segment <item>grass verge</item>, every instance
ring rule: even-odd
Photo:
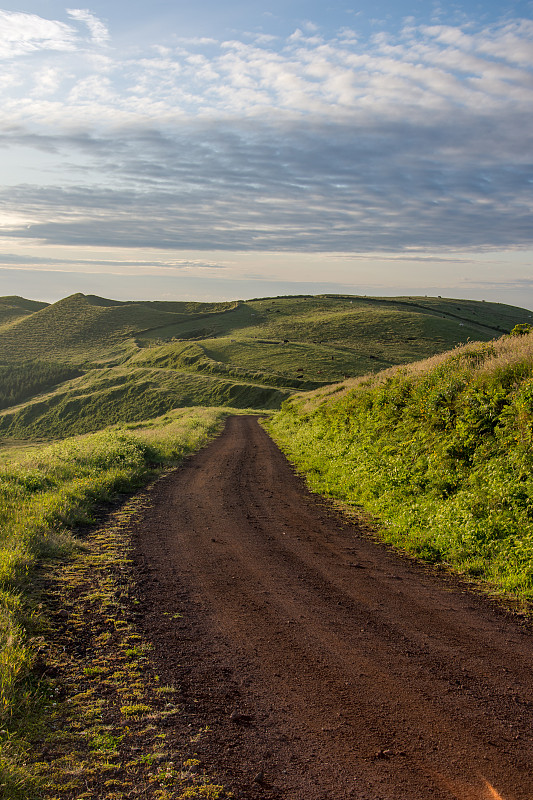
[[[135,501],[116,514],[114,523],[94,531],[91,526],[107,503],[140,487],[161,470],[202,446],[219,428],[228,412],[220,409],[186,409],[143,424],[142,428],[119,428],[37,449],[2,464],[0,478],[2,535],[0,557],[0,795],[7,800],[27,798],[122,797],[125,791],[112,781],[123,781],[130,795],[135,797],[134,782],[144,787],[143,797],[220,797],[222,792],[195,771],[174,763],[163,775],[157,765],[167,765],[164,747],[151,756],[158,742],[156,720],[169,706],[154,677],[144,682],[143,671],[146,664],[146,643],[140,641],[125,612],[129,588],[127,542],[119,520],[135,511]],[[132,736],[142,743],[137,766],[130,764],[124,772],[133,775],[132,781],[114,776],[113,759],[122,747],[131,751]],[[86,526],[81,540],[74,532]]]
[[[388,542],[430,562],[443,563],[472,578],[484,581],[488,592],[516,597],[528,609],[533,598],[533,333],[506,337],[489,343],[468,345],[434,359],[361,379],[340,391],[324,390],[285,402],[281,413],[268,422],[268,430],[307,479],[311,489],[349,505],[362,507],[381,521],[380,536]]]
[[[216,799],[230,797],[221,785],[210,780],[196,756],[195,743],[203,734],[202,730],[193,730],[180,721],[179,690],[175,686],[162,685],[150,661],[151,643],[144,640],[135,626],[136,589],[132,579],[129,546],[130,523],[149,506],[152,485],[122,505],[103,526],[93,530],[84,539],[84,548],[66,563],[48,564],[39,574],[39,583],[47,599],[48,627],[44,627],[38,658],[44,672],[41,683],[47,694],[48,725],[32,741],[34,780],[47,800],[118,800],[124,798],[151,798],[155,800]]]

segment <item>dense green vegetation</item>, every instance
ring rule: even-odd
[[[420,359],[449,349],[470,338],[485,340],[531,318],[530,312],[505,305],[438,298],[379,298],[324,295],[270,298],[222,303],[122,302],[77,294],[50,305],[16,298],[0,298],[0,409],[0,434],[16,438],[57,437],[98,430],[110,424],[142,420],[183,405],[229,405],[240,408],[277,409],[288,394]]]
[[[25,753],[24,732],[37,712],[39,697],[30,678],[30,671],[37,653],[28,636],[39,632],[39,598],[31,592],[35,566],[43,559],[63,557],[80,546],[75,531],[92,521],[101,504],[140,486],[165,465],[177,463],[184,455],[197,449],[218,429],[227,411],[197,408],[176,411],[165,417],[145,422],[139,429],[133,426],[111,429],[92,435],[18,453],[16,457],[4,459],[0,471],[0,783],[5,798],[28,797],[28,771],[21,763]]]
[[[510,592],[525,600],[533,599],[533,333],[518,336],[508,336],[486,343],[475,343],[415,365],[393,369],[344,385],[289,399],[267,427],[290,458],[306,476],[312,489],[349,504],[359,506],[379,517],[381,535],[390,542],[432,562],[447,562],[466,574],[489,581],[497,591]]]

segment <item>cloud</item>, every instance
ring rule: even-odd
[[[109,31],[105,25],[87,9],[66,9],[67,13],[72,19],[83,22],[87,25],[91,34],[92,41],[96,44],[101,45],[107,43],[110,37]]]
[[[524,20],[465,33],[461,28],[441,25],[423,26],[407,25],[397,37],[382,31],[367,42],[358,40],[352,30],[340,29],[338,36],[329,40],[297,30],[284,41],[261,33],[253,42],[179,38],[173,46],[151,45],[135,58],[102,57],[100,46],[110,35],[102,22],[85,10],[69,10],[69,17],[90,27],[94,50],[72,56],[64,54],[66,73],[71,82],[69,100],[56,108],[58,121],[65,125],[74,116],[92,123],[144,120],[164,124],[180,116],[226,116],[247,117],[309,114],[327,116],[348,115],[355,119],[372,113],[386,118],[409,113],[422,117],[435,110],[448,111],[463,108],[499,110],[519,107],[532,108],[533,25]],[[34,33],[19,19],[31,16],[2,12],[17,29],[26,31],[21,47],[33,48],[46,46],[71,50],[82,45],[73,27],[32,16]],[[51,109],[21,94],[12,112],[46,125]],[[114,90],[98,98],[88,87],[103,74]],[[41,68],[34,73],[37,82]]]
[[[486,248],[526,246],[531,242],[531,191],[533,167],[525,163],[527,154],[492,163],[489,154],[496,145],[511,153],[513,141],[502,122],[491,138],[482,130],[475,136],[475,120],[455,118],[447,124],[408,127],[405,123],[384,131],[378,124],[355,133],[350,125],[249,125],[197,123],[171,136],[145,130],[137,140],[132,133],[127,143],[79,141],[107,180],[107,186],[21,186],[0,191],[0,217],[14,207],[26,224],[4,227],[1,235],[88,246],[93,243],[169,248],[340,251],[403,251],[414,247],[437,248]]]
[[[71,26],[58,21],[44,19],[38,15],[0,10],[0,58],[6,59],[42,50],[71,51],[75,49],[76,43],[76,32]]]
[[[118,258],[114,259],[96,258],[60,258],[49,256],[33,256],[26,254],[0,253],[0,268],[11,268],[25,271],[39,269],[56,272],[71,271],[74,267],[88,273],[94,272],[112,274],[118,274],[126,270],[130,271],[134,269],[137,274],[152,274],[156,271],[186,271],[221,270],[225,269],[226,265],[198,259],[189,259],[171,258],[163,259],[159,257],[149,260]]]
[[[515,20],[488,27],[418,26],[412,21],[395,37],[384,31],[365,42],[346,29],[327,41],[311,25],[282,41],[261,35],[250,41],[181,40],[145,48],[134,57],[112,53],[102,58],[101,45],[108,41],[108,29],[87,10],[68,10],[71,19],[88,26],[92,39],[83,46],[72,26],[31,16],[33,28],[25,28],[19,15],[6,13],[13,35],[2,40],[15,48],[6,72],[5,102],[0,110],[0,145],[55,153],[64,162],[49,178],[0,189],[0,236],[60,244],[160,247],[170,249],[303,250],[321,252],[412,252],[413,248],[472,249],[528,247],[533,240],[533,58],[533,22]],[[29,74],[14,55],[37,49],[39,69]],[[24,27],[27,39],[17,39]]]
[[[75,52],[80,46],[81,42],[79,34],[75,27],[59,20],[46,19],[36,14],[29,14],[22,12],[0,10],[0,58],[6,60],[30,54],[59,52],[67,54]],[[83,22],[89,29],[91,36],[90,42],[94,45],[104,45],[109,39],[109,32],[103,22],[86,10],[78,9],[67,9],[68,16],[77,22]]]

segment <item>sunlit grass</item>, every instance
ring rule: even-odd
[[[474,578],[483,580],[497,592],[510,593],[528,602],[533,598],[533,334],[468,345],[422,362],[354,381],[287,401],[281,413],[271,420],[267,427],[308,480],[314,490],[371,512],[381,521],[380,535],[386,540],[432,562],[443,562]]]
[[[112,429],[88,436],[62,441],[48,446],[12,451],[12,457],[3,459],[0,465],[0,724],[3,732],[0,736],[0,784],[4,785],[4,797],[16,798],[25,794],[17,794],[21,776],[20,760],[24,751],[24,742],[17,734],[31,719],[35,702],[35,695],[29,678],[35,655],[31,640],[39,630],[39,598],[34,595],[32,577],[37,566],[43,559],[65,556],[83,546],[75,533],[80,527],[93,522],[104,504],[141,486],[162,467],[178,463],[184,456],[202,446],[219,428],[227,410],[194,408],[177,410],[163,417],[149,421],[141,427],[131,426]]]
[[[0,414],[0,433],[12,437],[47,437],[60,438],[102,429],[110,425],[140,422],[177,408],[188,406],[229,406],[238,408],[269,409],[279,408],[283,399],[289,396],[291,390],[249,382],[251,377],[212,375],[163,367],[133,366],[106,368],[90,371],[84,376],[67,382],[46,396]]]
[[[71,364],[87,364],[96,361],[104,363],[117,362],[132,354],[135,349],[133,337],[136,333],[182,321],[202,314],[208,317],[211,312],[231,308],[233,303],[121,302],[76,294],[43,308],[0,329],[0,361],[15,362],[28,359],[61,360]],[[0,302],[0,321],[2,308]]]

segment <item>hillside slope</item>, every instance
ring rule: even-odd
[[[34,313],[44,308],[49,304],[43,302],[28,300],[18,296],[5,296],[0,298],[0,328],[14,321]]]
[[[169,369],[153,369],[147,368],[129,369],[116,367],[108,369],[92,370],[83,376],[66,382],[47,394],[7,410],[0,414],[0,433],[14,438],[58,438],[74,434],[86,433],[124,422],[136,422],[161,415],[172,409],[199,406],[246,408],[271,410],[279,408],[283,400],[290,396],[290,391],[263,385]]]
[[[280,413],[268,423],[268,429],[315,490],[371,512],[381,520],[380,534],[388,541],[431,561],[452,564],[464,573],[490,581],[499,591],[509,591],[528,600],[533,598],[533,332],[522,336],[506,336],[488,343],[473,343],[409,367],[396,368],[287,400]]]
[[[180,405],[232,405],[243,408],[277,409],[289,391],[304,391],[395,365],[410,362],[444,351],[469,338],[487,340],[530,318],[528,310],[497,304],[434,298],[380,298],[325,295],[269,298],[219,303],[158,302],[128,302],[75,294],[51,305],[15,298],[0,298],[0,323],[2,308],[6,309],[6,323],[0,326],[0,407],[5,409],[0,418],[0,431],[9,436],[60,436],[96,429],[112,422],[141,420]]]
[[[205,304],[120,302],[89,295],[75,294],[17,320],[16,324],[0,329],[0,361],[14,361],[24,359],[61,359],[70,363],[87,364],[92,361],[117,363],[131,353],[133,348],[133,336],[139,332],[209,315],[211,309],[205,310]],[[235,304],[212,304],[213,310],[225,310]],[[197,314],[195,306],[203,309]]]

